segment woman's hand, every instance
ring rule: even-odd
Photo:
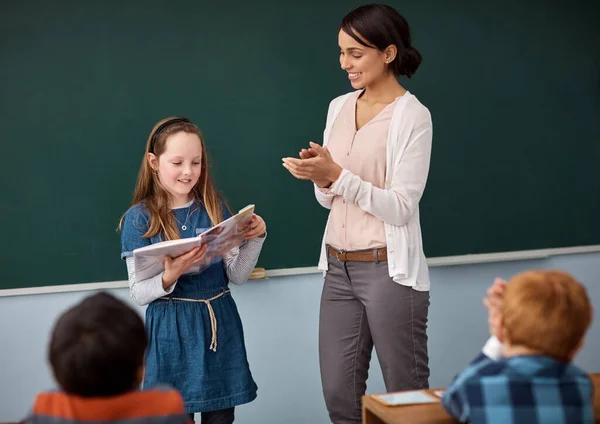
[[[314,148],[310,147],[307,149],[302,149],[299,153],[300,158],[303,159],[307,159],[315,157],[319,156],[318,155],[318,154]]]
[[[165,270],[162,279],[163,287],[165,290],[176,282],[179,277],[191,266],[199,264],[203,262],[207,247],[204,243],[202,246],[194,248],[190,251],[175,258],[172,258],[168,256],[165,257]]]
[[[310,149],[303,149],[300,153],[300,159],[288,157],[282,159],[284,167],[296,178],[306,180],[312,180],[318,186],[324,188],[329,186],[338,179],[342,169],[337,163],[333,161],[331,155],[326,147],[322,147],[316,143],[310,142]]]
[[[247,230],[245,233],[245,240],[253,239],[259,237],[264,237],[266,233],[266,225],[264,221],[259,215],[253,214],[252,220],[249,225]]]
[[[300,158],[303,159],[308,159],[313,158],[318,156],[317,152],[314,148],[310,147],[307,149],[302,149],[299,153]],[[320,188],[326,188],[330,186],[331,182],[328,180],[310,180]]]

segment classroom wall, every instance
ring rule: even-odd
[[[317,328],[319,299],[322,282],[320,274],[312,274],[255,281],[233,289],[245,327],[250,364],[259,388],[259,396],[257,400],[238,409],[236,422],[247,424],[280,424],[327,423],[328,419],[321,394],[317,350]],[[429,335],[431,374],[430,385],[445,386],[455,373],[468,363],[478,351],[487,337],[486,311],[481,302],[487,288],[496,276],[508,278],[515,273],[530,268],[562,268],[572,273],[587,285],[594,306],[600,310],[600,253],[556,257],[542,260],[432,268],[432,284]],[[52,387],[51,375],[45,361],[45,349],[50,329],[56,315],[91,292],[68,293],[11,297],[0,297],[0,421],[18,420],[26,413],[36,392]],[[587,338],[587,344],[575,361],[589,372],[600,372],[600,325],[597,318]],[[379,367],[374,361],[367,391],[380,393],[384,388]],[[129,301],[127,289],[117,289],[110,292]]]

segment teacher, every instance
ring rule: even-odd
[[[361,423],[361,396],[365,393],[372,348],[376,348],[387,391],[427,388],[429,373],[426,329],[429,303],[429,274],[423,250],[419,214],[419,202],[425,187],[429,168],[432,139],[432,122],[428,109],[397,81],[398,76],[411,77],[420,65],[421,55],[412,44],[409,24],[394,8],[384,5],[366,5],[353,10],[343,18],[338,37],[341,67],[347,74],[354,91],[336,98],[330,102],[322,146],[314,143],[300,152],[300,158],[283,158],[283,166],[296,178],[314,181],[317,201],[330,211],[324,235],[319,265],[325,276],[320,307],[319,336],[320,369],[325,400],[331,421],[336,424]]]

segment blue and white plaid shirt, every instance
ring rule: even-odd
[[[593,397],[593,385],[588,375],[574,365],[562,363],[552,358],[543,356],[519,356],[494,360],[482,353],[465,369],[459,374],[444,392],[442,402],[445,409],[457,420],[474,424],[594,424]]]

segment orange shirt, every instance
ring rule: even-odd
[[[184,424],[191,423],[189,416],[185,413],[183,400],[178,392],[174,390],[157,388],[145,391],[133,391],[120,395],[108,397],[83,397],[71,395],[61,392],[52,392],[40,393],[36,398],[31,416],[24,420],[24,423],[51,424],[76,424],[88,422],[118,422],[122,424],[143,422],[144,419],[150,419],[154,423],[179,423]]]

